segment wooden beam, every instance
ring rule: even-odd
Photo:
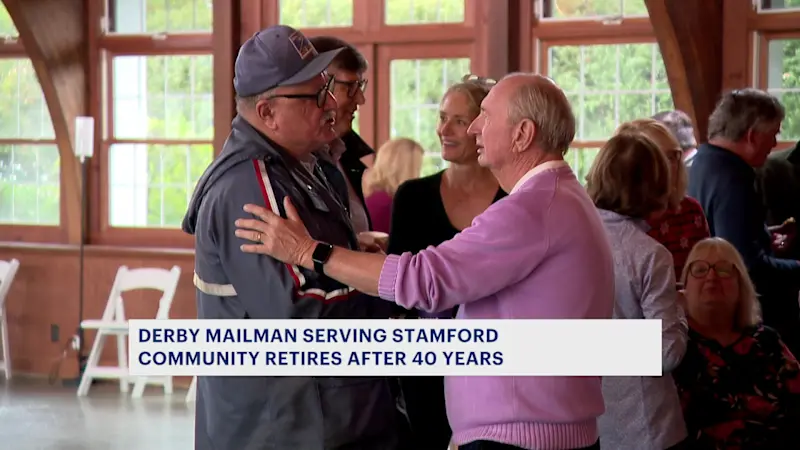
[[[227,1],[214,1],[213,6],[213,24],[214,32],[212,38],[212,43],[214,59],[214,80],[213,84],[214,102],[214,149],[215,155],[220,153],[231,129],[231,122],[236,113],[235,102],[235,95],[233,87],[234,65],[240,44],[242,30],[241,11],[241,0],[229,0]]]
[[[511,24],[509,1],[481,1],[479,2],[469,2],[468,5],[473,7],[473,11],[475,34],[475,40],[473,46],[473,54],[471,60],[472,71],[478,75],[499,79],[510,71],[509,30]]]
[[[534,43],[537,38],[530,33],[533,28],[534,6],[532,2],[521,0],[509,0],[509,17],[508,40],[507,44],[509,49],[509,72],[524,71],[533,71],[536,66],[532,63],[535,59],[534,52]]]
[[[751,61],[753,61],[752,41],[750,32],[747,28],[748,20],[752,12],[752,4],[750,0],[726,0],[724,4],[723,19],[723,32],[724,38],[722,56],[722,74],[721,89],[726,90],[738,89],[749,86],[752,77],[750,75]]]
[[[706,142],[708,120],[722,87],[723,41],[723,8],[724,0],[645,0],[652,26],[664,60],[675,107],[689,114],[694,122],[697,142]]]
[[[79,243],[81,236],[81,214],[86,214],[81,208],[81,169],[73,151],[74,117],[87,114],[89,92],[87,79],[88,53],[86,17],[88,4],[83,0],[2,0],[17,29],[40,82],[52,121],[61,161],[62,223],[68,242],[74,244]]]

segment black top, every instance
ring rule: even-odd
[[[416,253],[430,246],[436,246],[452,238],[461,231],[454,227],[448,218],[440,192],[443,171],[426,177],[407,181],[399,187],[394,197],[389,241],[387,250],[388,254],[400,254],[406,252]],[[452,435],[447,418],[444,393],[443,377],[401,377],[400,381],[407,415],[411,427],[413,444],[408,448],[431,449],[443,449],[447,447]],[[420,314],[414,311],[405,311],[410,318],[418,314],[429,317],[452,318],[457,308],[435,314]],[[493,203],[503,198],[507,194],[499,188]]]
[[[346,149],[340,158],[340,162],[346,173],[349,181],[364,206],[364,196],[362,188],[362,179],[366,167],[360,159],[375,152],[355,131],[351,130],[341,138],[345,145]]]
[[[461,231],[452,225],[446,212],[440,192],[440,187],[444,171],[422,178],[407,181],[400,186],[394,196],[391,227],[387,253],[392,254],[400,254],[406,252],[416,253],[430,246],[436,246],[452,238]],[[503,198],[507,194],[499,188],[493,203]]]
[[[766,218],[768,225],[779,225],[791,217],[800,220],[800,142],[792,148],[772,153],[761,168],[756,171],[758,181],[757,187],[767,211]],[[789,251],[787,256],[800,260],[800,242],[797,242]]]

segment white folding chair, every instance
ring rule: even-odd
[[[143,289],[154,289],[163,291],[155,319],[169,319],[169,314],[181,271],[177,265],[170,270],[155,268],[130,269],[123,265],[118,271],[102,319],[98,320],[84,320],[81,324],[82,330],[94,329],[97,333],[76,395],[81,396],[87,395],[93,379],[120,379],[120,392],[128,393],[128,385],[131,381],[127,364],[127,349],[128,323],[125,315],[122,294],[128,291]],[[137,377],[131,397],[138,398],[142,396],[146,384],[154,384],[163,385],[165,394],[172,394],[172,377]],[[118,366],[100,366],[99,362],[104,347],[105,339],[113,336],[117,338]]]
[[[0,338],[2,341],[2,359],[0,359],[0,368],[4,373],[7,380],[12,378],[10,347],[8,335],[8,328],[6,308],[6,301],[12,284],[19,266],[19,261],[15,259],[8,261],[0,261]]]

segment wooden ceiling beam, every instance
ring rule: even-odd
[[[73,151],[75,117],[87,114],[89,93],[87,77],[88,71],[87,6],[85,0],[2,0],[16,27],[39,80],[52,121],[61,161],[61,181],[62,223],[69,244],[78,244],[81,238],[81,214],[85,214],[81,207],[81,169]]]
[[[645,0],[652,26],[664,60],[675,107],[687,113],[694,120],[697,142],[706,142],[708,119],[722,90],[723,44],[723,17],[724,0]]]

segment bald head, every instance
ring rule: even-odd
[[[563,91],[552,79],[538,74],[526,73],[513,73],[504,77],[494,88],[507,99],[509,121],[513,124],[517,124],[523,121],[530,121],[534,124],[535,130],[534,145],[546,153],[564,156],[575,136],[576,121],[569,102]]]

